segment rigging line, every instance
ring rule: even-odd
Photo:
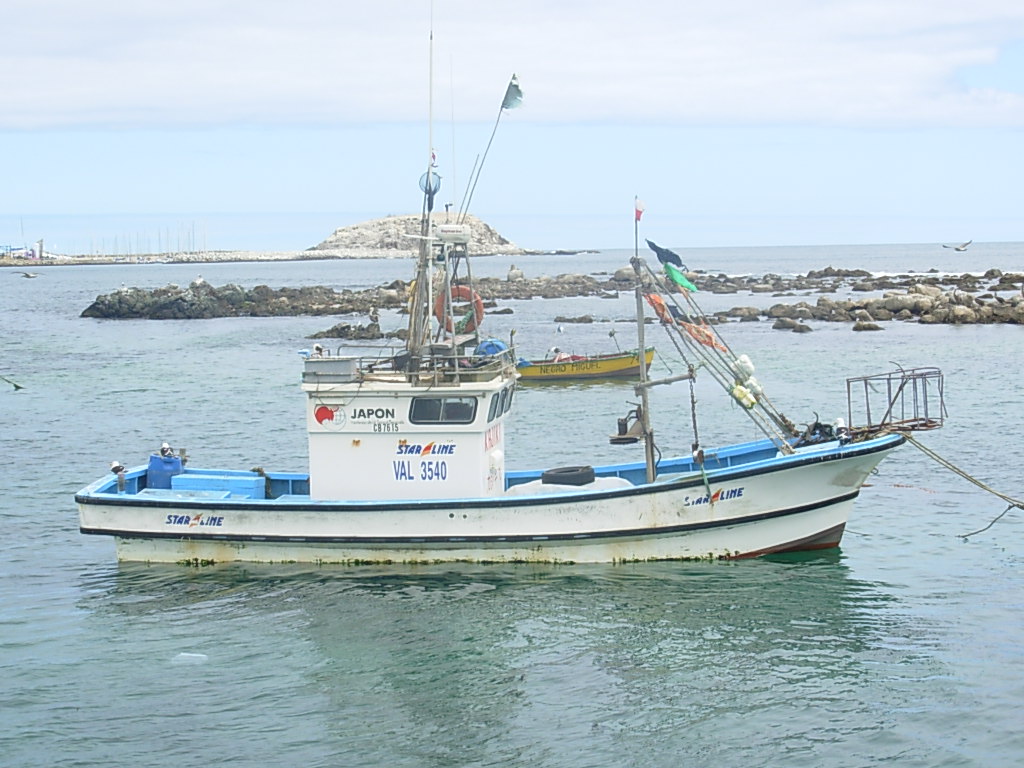
[[[725,349],[730,354],[735,358],[736,356],[728,343],[721,335],[714,331],[707,314],[700,306],[688,290],[683,292],[683,299],[696,314],[698,316],[705,321],[709,329],[713,334],[715,338]],[[678,294],[672,293],[667,293],[668,297],[676,307],[682,310],[676,298]],[[643,262],[649,274],[657,280],[659,276],[652,271],[646,261]]]
[[[710,351],[700,349],[700,347],[707,347],[694,339],[688,338],[689,334],[684,334],[675,322],[673,326],[684,340],[696,351],[702,356],[711,355]],[[721,343],[723,347],[728,348],[720,336],[711,329],[711,325],[707,316],[699,307],[693,304],[693,308],[697,315],[702,319],[713,338]],[[658,280],[659,276],[654,273],[646,261],[641,261],[648,274],[654,281],[655,286],[659,285]],[[678,302],[675,294],[665,291],[664,292],[667,297],[678,310],[683,311]],[[716,347],[710,347],[721,356],[722,350]],[[659,290],[659,294],[664,291]]]
[[[712,355],[706,351],[705,346],[694,340],[677,326],[662,323],[670,340],[684,360],[688,362],[687,355],[680,346],[675,336],[683,340],[685,346],[689,347],[703,363],[711,375],[722,388],[728,391],[730,382],[734,380],[734,374],[727,368],[727,364],[721,359],[721,355]],[[784,442],[785,437],[774,429],[769,422],[775,422],[770,414],[766,415],[758,411],[748,411],[749,417],[758,424],[763,432],[770,438],[776,441]]]
[[[464,217],[462,212],[466,210],[468,205],[468,198],[470,194],[470,190],[469,183],[467,183],[467,187],[464,193],[458,209],[456,212],[456,223],[460,223]],[[469,175],[470,183],[477,171],[477,168],[480,161],[480,157],[478,154],[475,159]]]
[[[690,364],[689,369],[690,376],[689,383],[691,406],[692,423],[695,441],[699,442],[698,437],[698,431],[696,413],[695,379],[696,369]]]
[[[700,463],[703,470],[703,454],[697,452],[701,451],[697,420],[697,404],[695,392],[695,376],[696,372],[692,364],[689,368],[690,377],[689,382],[691,413],[691,417],[693,433],[693,442],[691,448],[691,453],[692,457],[695,461],[700,457]]]
[[[715,346],[709,347],[695,339],[688,333],[684,333],[677,323],[673,321],[672,328],[697,357],[704,361],[711,375],[726,392],[731,392],[730,383],[738,381],[726,352],[736,360],[736,355],[729,346],[722,341],[721,348]],[[783,451],[788,445],[786,431],[793,432],[791,422],[774,407],[762,394],[755,401],[756,410],[746,409],[747,415],[764,434]],[[713,338],[721,340],[721,336],[712,330],[706,314],[686,291],[683,296],[691,306],[698,317],[703,319]],[[654,282],[655,287],[659,285],[659,279],[645,260],[638,260]],[[667,297],[677,308],[681,309],[673,294],[666,292]]]
[[[714,504],[711,500],[713,494],[710,487],[710,483],[709,478],[706,471],[703,463],[700,463],[700,469],[701,475],[704,482],[704,486],[708,496],[709,504]]]
[[[781,449],[787,444],[785,435],[779,431],[777,422],[768,414],[761,411],[763,407],[756,410],[744,408],[744,412],[761,432]],[[730,372],[721,371],[722,361],[704,356],[702,346],[691,340],[680,331],[679,336],[703,358],[705,366],[712,377],[727,394],[731,391],[730,382],[734,381],[734,375]]]
[[[456,155],[456,132],[455,109],[454,68],[453,58],[450,58],[449,87],[452,95],[451,104],[451,129],[452,133],[451,150],[452,154],[450,163],[451,169],[452,187],[453,191],[457,190]],[[448,206],[446,204],[446,221],[447,219],[447,210]]]
[[[795,429],[790,421],[773,403],[763,391],[757,398],[757,405],[782,433],[788,432],[795,433]],[[713,327],[706,314],[687,293],[683,296],[700,317],[705,320],[707,330],[728,352],[736,360],[736,354],[722,336]],[[721,373],[725,380],[719,382],[725,387],[727,381],[736,379],[735,373],[724,352],[716,347],[712,347],[715,351],[723,369]],[[695,349],[705,356],[713,354],[702,348],[707,346],[693,341],[680,331],[680,335]],[[669,294],[668,298],[678,307],[674,294]]]
[[[920,449],[923,453],[954,473],[971,483],[1013,506],[1024,509],[1024,501],[1012,497],[996,490],[971,475],[923,444],[911,435],[904,433],[906,440]]]
[[[466,198],[459,212],[458,223],[463,223],[468,213],[468,208],[480,176],[490,148],[492,144],[505,107],[503,103],[499,108],[496,120],[482,157],[476,171],[476,175],[472,179]]]
[[[688,365],[690,364],[685,351],[680,345],[672,331],[677,329],[670,328],[668,324],[662,322],[662,325],[665,330],[667,336],[684,362]],[[665,364],[667,368],[667,363],[665,363]]]

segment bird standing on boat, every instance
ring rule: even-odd
[[[116,460],[111,462],[110,471],[114,474],[118,474],[125,471],[125,467],[118,461]]]
[[[164,457],[168,457],[173,456],[173,449],[167,442],[163,442],[160,448],[160,455]]]
[[[943,244],[943,247],[952,249],[958,252],[962,252],[967,250],[968,246],[972,245],[973,239],[956,246],[951,245]]]

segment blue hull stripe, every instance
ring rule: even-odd
[[[414,510],[500,509],[506,507],[525,507],[561,503],[588,502],[613,497],[622,498],[689,488],[705,488],[705,480],[698,475],[685,480],[647,484],[627,488],[552,495],[491,497],[471,499],[411,500],[384,502],[369,500],[350,502],[318,501],[253,501],[248,499],[195,501],[138,497],[133,495],[104,494],[100,495],[76,494],[75,499],[78,504],[95,505],[136,506],[140,508],[162,508],[216,510],[255,510],[340,512]],[[787,471],[806,466],[891,450],[906,441],[901,435],[897,443],[887,441],[882,444],[860,449],[794,459],[790,457],[783,466],[774,461],[768,465],[752,469],[716,470],[707,478],[713,483],[719,484],[761,475]]]

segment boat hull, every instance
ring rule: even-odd
[[[640,465],[596,468],[601,477],[618,477],[624,485],[610,488],[543,488],[522,484],[523,495],[413,502],[322,502],[296,496],[262,500],[221,498],[213,501],[169,492],[144,496],[83,490],[77,497],[82,533],[114,536],[119,559],[159,562],[217,562],[418,563],[443,561],[581,563],[752,557],[768,553],[836,547],[864,480],[885,455],[904,441],[900,435],[889,435],[852,446],[831,445],[786,456],[766,456],[751,449],[733,459],[724,451],[718,467],[694,473],[684,459],[663,462],[663,473],[655,483],[632,484]],[[528,479],[529,473],[510,473],[510,484]]]

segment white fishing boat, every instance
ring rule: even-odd
[[[305,360],[301,388],[306,398],[309,472],[267,472],[193,468],[179,455],[152,455],[146,464],[108,474],[76,494],[82,533],[114,536],[119,559],[200,563],[232,561],[290,561],[355,563],[465,561],[492,562],[605,562],[699,558],[731,558],[837,546],[864,480],[888,453],[904,442],[903,430],[937,427],[941,421],[941,374],[932,368],[862,378],[865,396],[886,398],[862,427],[820,424],[800,433],[774,412],[753,381],[747,357],[699,344],[722,359],[730,394],[768,433],[766,439],[708,450],[696,441],[691,455],[655,461],[655,437],[646,405],[620,421],[612,442],[644,442],[646,461],[595,467],[573,466],[543,470],[506,471],[505,433],[514,412],[516,372],[513,350],[475,334],[444,333],[431,344],[429,315],[414,310],[408,349],[388,359],[311,356]],[[434,227],[432,240],[441,257],[443,284],[467,233],[451,227]],[[678,377],[637,383],[637,392],[644,400],[649,387],[691,376],[693,369]],[[430,286],[429,258],[421,259],[419,285]],[[440,327],[459,323],[447,301]],[[685,343],[690,334],[665,326]],[[420,307],[428,297],[417,288]]]
[[[425,199],[406,347],[387,357],[326,356],[319,349],[304,360],[301,387],[306,402],[309,466],[305,472],[196,468],[181,455],[156,455],[128,470],[120,466],[76,494],[81,533],[114,537],[118,559],[199,564],[220,562],[415,563],[452,561],[581,563],[739,557],[837,546],[862,484],[879,462],[905,441],[904,430],[933,428],[941,423],[941,373],[930,368],[856,379],[863,384],[867,418],[857,427],[851,405],[847,419],[800,430],[773,408],[757,383],[748,356],[734,354],[710,323],[694,334],[666,312],[660,325],[689,364],[686,373],[652,382],[641,365],[635,390],[642,404],[616,425],[612,443],[643,443],[645,460],[602,466],[583,465],[576,459],[548,469],[506,470],[505,436],[514,418],[517,375],[515,350],[480,333],[485,316],[472,288],[467,225],[435,223],[431,215],[440,180],[429,164],[419,183]],[[705,448],[695,433],[691,454],[660,460],[647,395],[651,387],[693,377],[699,369],[714,377],[764,432],[764,440]],[[644,299],[685,305],[686,318],[700,312],[690,290],[676,291],[635,255],[638,349],[644,349]]]

